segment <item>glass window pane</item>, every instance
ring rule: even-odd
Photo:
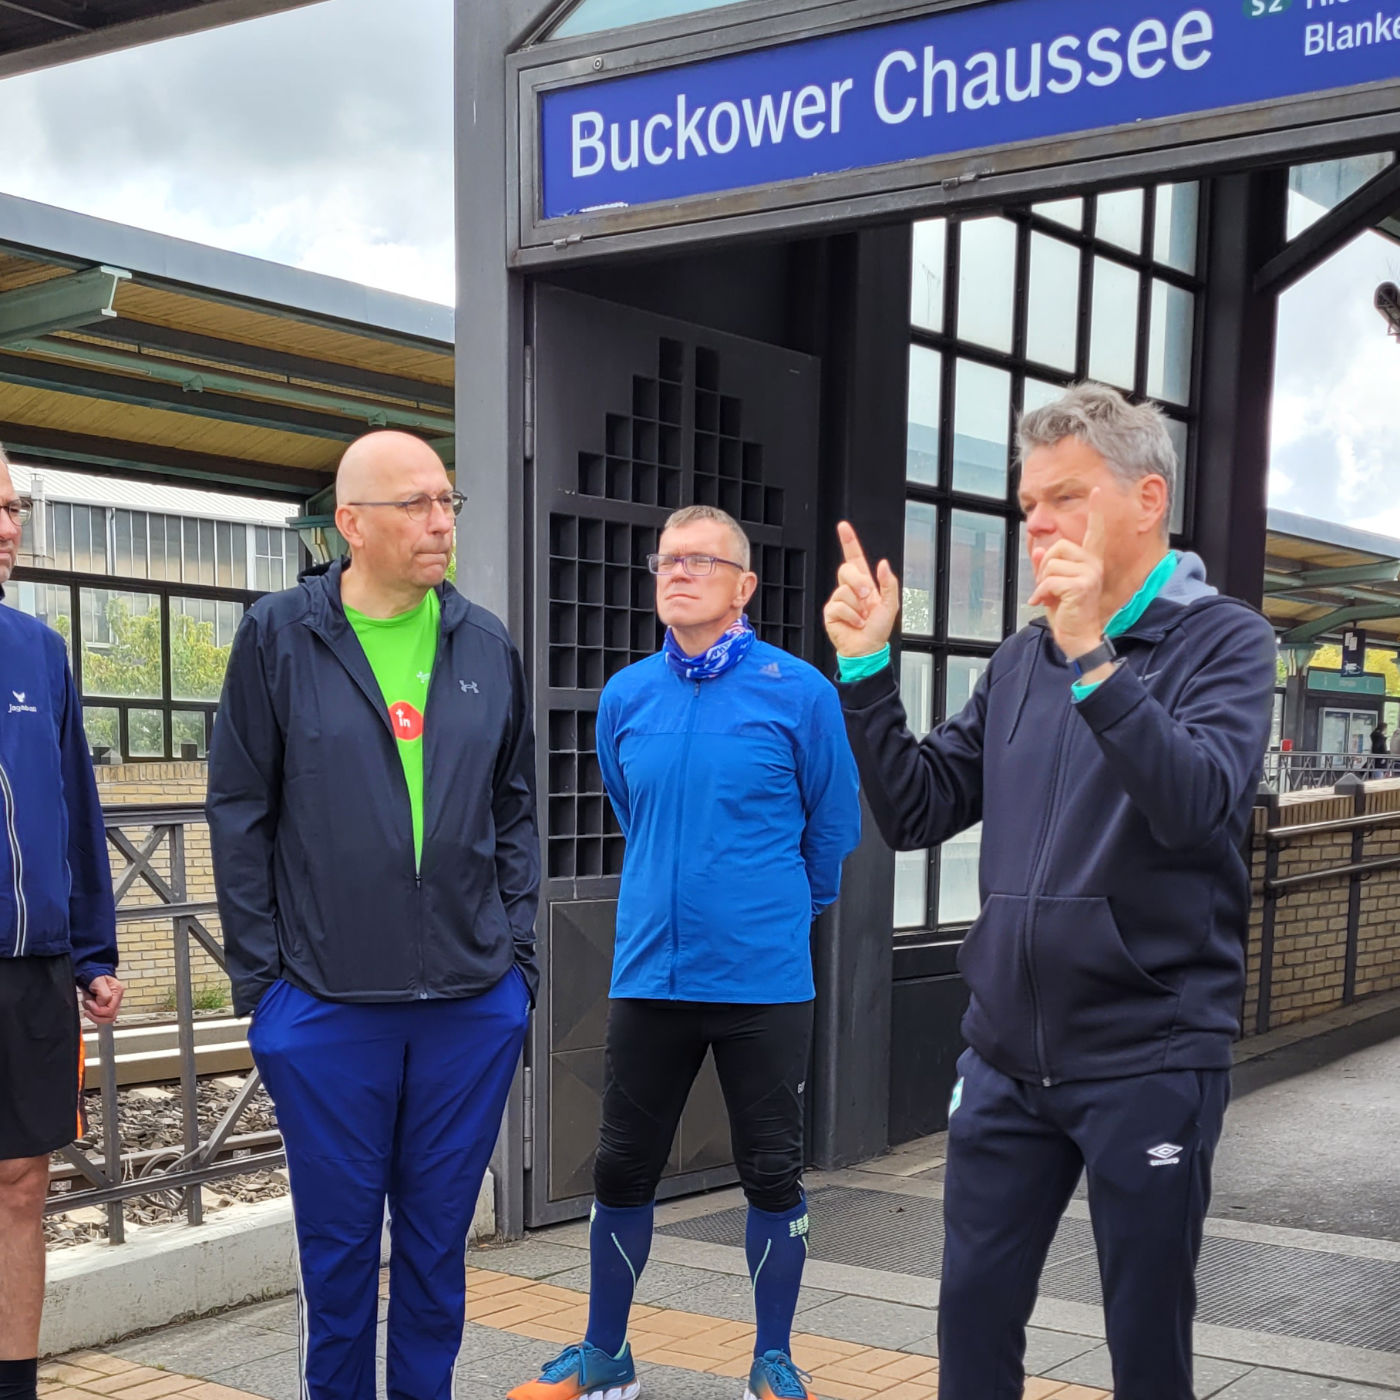
[[[906,470],[909,481],[936,486],[939,478],[939,455],[941,372],[942,357],[939,353],[919,346],[912,346],[910,354]]]
[[[1079,314],[1080,254],[1078,249],[1056,238],[1037,233],[1031,236],[1030,269],[1026,354],[1029,359],[1072,372],[1075,368]]]
[[[1287,237],[1291,240],[1388,168],[1396,157],[1389,151],[1301,165],[1291,168]]]
[[[1177,479],[1171,515],[1171,531],[1179,534],[1184,528],[1185,498],[1185,484],[1188,465],[1189,429],[1187,423],[1168,417],[1167,428],[1177,452]]]
[[[947,841],[941,849],[938,901],[938,925],[970,923],[976,918],[980,909],[978,866],[980,851],[981,828],[980,824]]]
[[[214,524],[216,569],[216,577],[219,587],[232,587],[232,527],[230,523],[221,521]]]
[[[187,701],[217,701],[220,695],[233,636],[243,611],[242,603],[173,598],[170,602],[172,699]]]
[[[215,535],[215,522],[208,520],[197,521],[199,546],[199,567],[200,581],[213,585],[217,581]]]
[[[49,542],[52,564],[55,569],[72,570],[72,507],[66,503],[54,503],[50,508],[51,534]]]
[[[556,38],[583,35],[689,13],[722,8],[739,0],[582,0],[581,4],[554,27],[549,37]]]
[[[901,657],[900,691],[910,730],[920,740],[928,733],[932,725],[934,668],[932,655],[926,653],[905,650]]]
[[[1017,626],[1018,630],[1025,627],[1036,617],[1042,614],[1042,609],[1029,607],[1028,600],[1034,591],[1035,583],[1035,572],[1028,553],[1027,529],[1024,521],[1019,526],[1018,565]]]
[[[1141,188],[1101,194],[1098,198],[1095,231],[1098,238],[1135,253],[1142,250],[1144,199]]]
[[[906,633],[928,636],[933,632],[936,567],[936,509],[931,505],[912,501],[907,503],[904,548],[904,571],[902,585],[902,626]]]
[[[161,650],[161,621],[158,598],[149,594],[99,589],[82,589],[80,595],[83,686],[85,695],[148,699],[162,698]]]
[[[959,265],[958,332],[960,338],[1007,352],[1012,349],[1015,287],[1016,225],[1000,216],[965,221],[961,224]]]
[[[924,928],[927,923],[927,906],[928,857],[926,852],[898,852],[895,857],[894,926],[900,929]]]
[[[1138,324],[1138,273],[1111,260],[1101,257],[1095,259],[1089,366],[1089,378],[1130,390],[1134,387]]]
[[[132,709],[127,712],[128,730],[129,758],[161,758],[165,756],[164,721],[164,712],[156,709]]]
[[[106,518],[104,510],[96,507],[74,506],[72,510],[73,544],[73,569],[78,572],[97,574],[108,574],[106,542]]]
[[[1074,229],[1083,229],[1084,203],[1083,198],[1072,198],[1035,204],[1031,207],[1034,213]]]
[[[7,587],[4,603],[36,618],[55,631],[63,638],[71,663],[72,649],[72,597],[70,589],[64,585],[13,580]]]
[[[950,718],[960,713],[971,698],[977,684],[989,664],[985,657],[948,656],[947,664],[944,712],[944,718]]]
[[[941,331],[943,327],[944,309],[946,221],[940,219],[917,222],[913,225],[911,303],[911,318],[913,325],[931,331]]]
[[[1199,211],[1199,185],[1192,182],[1160,186],[1156,193],[1155,224],[1153,255],[1156,261],[1186,273],[1195,273]]]
[[[175,573],[168,574],[166,535],[166,518],[159,515],[147,515],[147,528],[149,564],[149,577],[154,580],[163,580],[169,577],[178,577],[178,551],[175,556]]]
[[[1003,602],[1006,526],[1001,518],[964,511],[952,511],[950,536],[948,635],[974,640],[999,641],[1003,635]]]
[[[248,551],[247,526],[240,524],[233,524],[231,531],[231,569],[232,587],[242,589],[247,587],[248,571]]]
[[[207,755],[205,713],[197,711],[177,711],[172,712],[172,754],[176,759],[193,757],[203,760]],[[184,751],[186,745],[191,746],[192,752],[188,755]]]
[[[971,360],[959,360],[956,367],[953,489],[1000,499],[1006,496],[1009,449],[1011,380],[1010,372],[985,366]]]
[[[95,758],[103,758],[104,752],[120,762],[121,756],[119,745],[119,723],[118,712],[115,708],[99,707],[84,707],[83,714],[85,731],[90,750]]]
[[[1153,397],[1184,405],[1190,400],[1195,298],[1191,293],[1163,281],[1155,280],[1152,285],[1146,392]]]
[[[134,565],[132,545],[132,512],[117,509],[114,513],[114,572],[121,576],[130,577],[134,575]]]
[[[1022,398],[1022,412],[1027,413],[1056,401],[1066,393],[1066,387],[1037,379],[1027,377],[1024,382]]]

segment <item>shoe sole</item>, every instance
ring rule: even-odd
[[[640,1392],[640,1384],[636,1380],[618,1386],[599,1388],[580,1395],[576,1400],[636,1400]]]
[[[746,1387],[743,1400],[760,1400],[751,1390]]]

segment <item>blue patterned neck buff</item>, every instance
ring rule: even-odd
[[[680,677],[691,682],[712,679],[724,674],[738,664],[747,653],[755,639],[755,634],[746,615],[742,615],[706,652],[694,657],[685,656],[669,627],[665,635],[663,651],[668,665]]]

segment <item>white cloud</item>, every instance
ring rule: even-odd
[[[321,5],[0,82],[0,127],[6,137],[0,187],[10,193],[193,240],[444,302],[453,300],[452,2],[442,0],[330,0]]]

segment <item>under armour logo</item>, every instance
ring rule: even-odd
[[[1147,1150],[1150,1167],[1174,1166],[1179,1165],[1180,1156],[1183,1150],[1182,1146],[1165,1142]]]
[[[470,692],[476,695],[480,693],[478,683],[459,680],[459,686],[464,694]]]

